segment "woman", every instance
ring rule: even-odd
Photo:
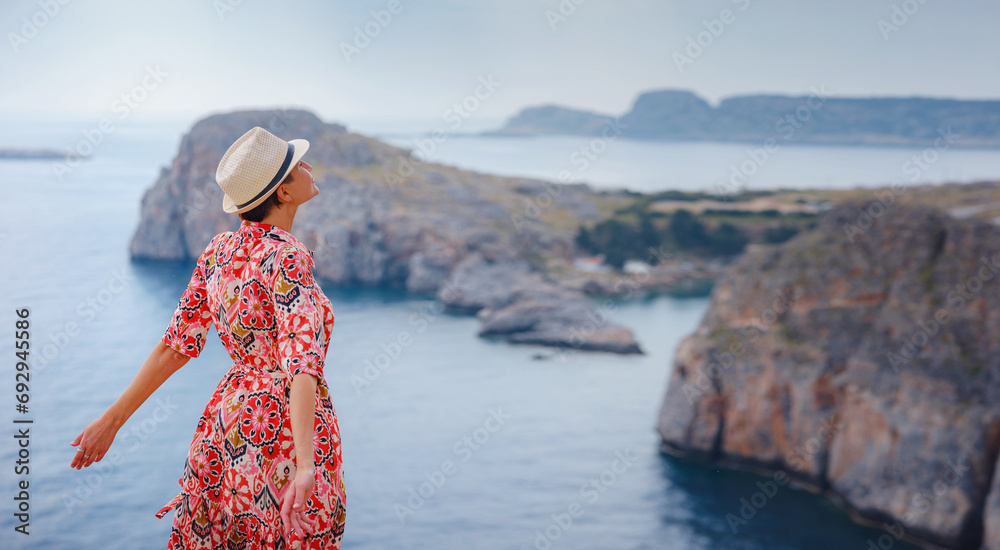
[[[340,549],[345,523],[345,495],[338,423],[322,371],[334,318],[331,304],[313,277],[313,253],[290,233],[297,207],[318,194],[309,164],[301,160],[310,144],[305,140],[283,140],[256,126],[233,143],[220,162],[215,178],[224,192],[223,211],[240,214],[239,230],[217,234],[202,253],[166,331],[123,395],[71,443],[78,448],[70,466],[79,469],[101,461],[124,422],[171,374],[201,352],[211,323],[234,361],[200,417],[185,464],[180,493],[156,514],[158,518],[175,509],[169,549],[276,548]]]

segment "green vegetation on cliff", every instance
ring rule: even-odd
[[[726,197],[727,208],[702,208],[700,215],[681,205],[719,205],[720,199],[717,195],[669,191],[655,194],[629,194],[633,200],[596,222],[578,225],[575,242],[581,250],[591,254],[603,254],[608,265],[621,269],[628,260],[641,260],[653,265],[658,264],[664,253],[679,253],[703,258],[730,257],[741,253],[749,243],[756,242],[774,244],[783,242],[795,236],[801,230],[815,224],[816,215],[809,212],[783,212],[775,208],[756,210],[747,207],[746,202],[774,195],[771,191],[748,193]]]

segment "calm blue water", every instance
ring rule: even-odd
[[[663,298],[619,304],[616,320],[633,327],[648,354],[642,357],[571,353],[563,359],[533,360],[531,355],[552,350],[495,343],[477,339],[475,319],[440,315],[431,303],[392,292],[326,289],[338,317],[325,370],[341,425],[348,501],[345,549],[692,549],[862,549],[881,532],[856,526],[825,500],[785,486],[736,534],[725,520],[756,492],[760,477],[679,461],[660,454],[654,426],[675,346],[697,325],[708,301]],[[74,451],[69,442],[116,399],[162,335],[193,265],[129,261],[126,247],[138,220],[140,198],[161,167],[172,159],[182,125],[157,127],[122,127],[101,146],[98,156],[59,182],[45,162],[0,162],[0,183],[9,205],[0,221],[3,323],[0,345],[7,363],[0,378],[0,418],[33,418],[30,454],[31,536],[14,533],[14,428],[9,423],[0,442],[0,548],[146,550],[165,546],[172,516],[157,520],[153,514],[177,492],[184,459],[198,416],[230,363],[215,333],[202,354],[169,379],[123,428],[103,465],[80,471],[68,468]],[[52,357],[33,365],[29,416],[13,411],[12,310],[31,307],[33,348]],[[385,364],[382,348],[406,332],[412,339],[371,384],[356,391],[352,383],[370,361]],[[69,126],[30,136],[37,146],[72,137],[80,129]],[[505,418],[497,431],[484,430],[493,412]],[[627,468],[615,463],[618,452],[630,459]],[[593,479],[598,489],[580,492]],[[569,508],[580,513],[567,524]]]
[[[589,183],[598,188],[624,188],[644,192],[672,189],[707,192],[734,193],[733,169],[742,177],[734,182],[750,190],[785,188],[790,189],[876,187],[898,180],[903,184],[990,180],[1000,179],[1000,150],[950,148],[940,152],[923,148],[823,146],[796,146],[779,143],[770,153],[761,150],[762,144],[740,144],[685,142],[672,143],[625,140],[602,142],[580,137],[477,137],[449,135],[438,141],[416,134],[385,134],[385,140],[395,145],[429,153],[421,158],[483,172],[515,176],[527,176],[557,181],[565,171],[568,181]],[[929,162],[914,163],[913,158],[926,156]]]

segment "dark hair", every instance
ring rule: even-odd
[[[249,210],[237,214],[242,219],[257,222],[261,221],[271,213],[272,209],[282,204],[277,194],[278,185],[264,201],[255,207]],[[283,184],[289,181],[292,176],[292,171],[285,178],[279,185]]]

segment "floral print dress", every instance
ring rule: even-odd
[[[346,503],[339,427],[323,371],[329,336],[334,320],[332,306],[313,277],[313,252],[287,231],[271,224],[242,220],[237,231],[217,234],[201,254],[162,340],[168,347],[194,358],[200,354],[212,323],[233,361],[199,419],[179,483],[182,491],[155,514],[160,517],[175,509],[168,549],[339,549],[344,532]],[[296,472],[295,451],[290,427],[289,404],[291,378],[302,372],[317,376],[314,431],[315,490],[306,503],[306,515],[318,522],[311,536],[295,533],[286,541],[280,513],[281,498]]]

